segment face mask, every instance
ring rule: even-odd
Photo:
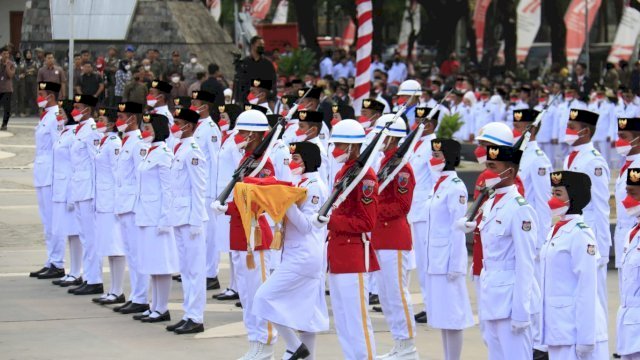
[[[197,62],[197,58],[193,57],[195,58],[191,58],[190,61],[192,64],[196,64]]]
[[[485,102],[489,100],[489,96],[487,95],[481,95],[481,97],[480,97],[482,101],[486,101]]]
[[[397,100],[397,105],[401,106],[405,104],[406,103],[408,99],[405,97],[399,97]]]
[[[361,116],[358,117],[358,122],[366,129],[370,127],[371,126],[371,122],[369,118],[361,115]]]
[[[303,169],[303,164],[292,161],[290,161],[289,165],[292,175],[300,175],[303,173],[304,167]]]
[[[638,138],[634,138],[629,142],[625,140],[621,139],[618,139],[615,143],[615,147],[616,151],[619,155],[626,156],[628,155],[632,148],[631,142],[633,142]]]
[[[336,162],[341,163],[345,163],[348,158],[348,153],[350,150],[351,146],[350,144],[347,150],[347,151],[341,149],[337,147],[336,146],[332,152],[332,155],[336,161]]]
[[[487,158],[487,156],[486,147],[479,145],[474,151],[474,153],[476,157],[479,164],[483,164],[486,162]]]
[[[234,141],[238,149],[243,149],[247,146],[248,142],[247,138],[246,138],[239,134],[236,134],[234,137]]]
[[[258,46],[256,49],[257,54],[262,55],[264,54],[265,50],[264,46]]]
[[[565,95],[565,101],[569,102],[573,100],[575,98],[572,96]]]
[[[188,108],[191,110],[199,114],[200,114],[201,110],[199,109],[202,107],[197,107],[193,105],[192,105]]]
[[[176,84],[180,81],[180,77],[179,77],[175,76],[177,77],[173,77],[172,76],[171,81]]]
[[[147,131],[143,131],[141,134],[143,142],[146,143],[152,143],[154,138],[154,136],[151,132]]]
[[[548,205],[551,210],[552,217],[553,216],[561,216],[565,215],[569,208],[569,202],[564,202],[554,196],[553,195],[549,201],[548,200]]]
[[[569,145],[571,146],[572,145],[580,138],[579,133],[580,132],[571,129],[567,129],[565,133],[565,142]]]
[[[130,65],[126,65],[124,66],[125,70],[129,71],[131,67]]]
[[[125,132],[128,126],[127,122],[124,120],[117,120],[116,123],[116,127],[119,132]]]
[[[257,105],[259,101],[260,100],[256,97],[254,97],[248,101],[250,102],[248,103],[255,105]]]
[[[546,103],[546,99],[544,98],[539,98],[538,101],[539,104],[544,104]]]
[[[104,123],[100,122],[99,122],[97,123],[96,124],[97,132],[102,134],[106,133],[107,129],[106,125]]]
[[[512,133],[513,133],[514,139],[514,143],[515,143],[521,138],[522,134],[520,131],[514,129]]]
[[[158,100],[155,96],[151,95],[147,95],[146,100],[147,105],[151,107],[154,107],[156,104]]]
[[[81,111],[77,109],[73,109],[71,114],[74,120],[74,121],[78,122],[82,119],[83,115]]]
[[[621,202],[624,207],[626,212],[628,216],[632,217],[636,217],[640,215],[640,201],[639,201],[628,195],[627,195],[623,201]]]
[[[331,121],[331,125],[332,127],[336,125],[340,120],[340,119],[335,116],[334,116]]]
[[[144,65],[144,70],[146,71],[150,71],[151,67],[150,65]]]
[[[223,131],[228,131],[229,129],[229,124],[226,120],[220,119],[218,124],[222,132]]]
[[[300,129],[299,129],[295,131],[296,137],[296,141],[294,142],[301,142],[305,141],[308,137],[308,136],[304,130]]]
[[[174,138],[178,138],[178,139],[182,138],[183,133],[183,129],[181,128],[176,124],[175,124],[171,126],[170,130]]]
[[[485,186],[488,188],[493,188],[500,183],[503,179],[501,176],[506,172],[510,170],[508,169],[499,174],[496,173],[492,170],[487,169],[487,174],[486,172],[487,177],[485,179]]]
[[[39,108],[45,108],[47,104],[47,100],[46,97],[38,96],[37,99],[37,104]]]
[[[430,167],[433,172],[442,172],[445,166],[445,160],[432,157],[429,162],[430,162]]]

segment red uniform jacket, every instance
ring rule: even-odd
[[[412,168],[408,163],[398,173],[395,177],[379,195],[379,204],[376,225],[372,234],[372,245],[377,250],[383,249],[396,250],[412,250],[412,241],[410,225],[407,220],[407,216],[411,207],[413,193],[415,186],[415,179]],[[395,149],[385,154],[381,166],[384,166],[391,158],[395,152]]]
[[[230,250],[241,251],[247,251],[248,247],[248,242],[244,230],[238,209],[234,202],[230,202],[228,205],[227,215],[230,215]],[[260,246],[256,246],[255,250],[268,250],[271,244],[273,237],[270,227],[267,220],[263,215],[259,219],[258,223],[260,227],[262,236],[262,243]],[[263,168],[256,177],[262,178],[275,175],[275,171],[272,162],[268,159]],[[240,163],[242,163],[248,155],[244,156]]]
[[[376,174],[369,168],[366,174],[340,206],[333,211],[328,226],[329,233],[328,250],[329,273],[361,273],[366,272],[365,261],[365,246],[362,238],[363,234],[373,231],[376,221],[378,198],[378,186]],[[379,270],[379,265],[376,258],[373,246],[369,248],[369,271],[371,272]],[[336,175],[336,183],[342,177],[347,170],[356,161],[348,161]]]
[[[472,274],[479,276],[481,272],[483,266],[482,262],[483,258],[481,237],[480,236],[480,232],[477,227],[473,232],[473,253]],[[479,176],[476,182],[475,186],[473,200],[477,199],[480,193],[480,189],[485,186],[484,185],[485,180],[488,170],[484,170]],[[517,188],[519,193],[524,197],[524,187],[522,181],[518,175],[515,180],[515,184]],[[482,214],[480,210],[476,219],[476,220],[478,226],[482,218]],[[486,201],[486,197],[484,201]]]

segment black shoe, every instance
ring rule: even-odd
[[[47,271],[48,269],[49,271],[49,267],[43,267],[37,271],[31,272],[29,273],[29,277],[38,277],[38,275]]]
[[[76,291],[80,290],[86,286],[87,286],[87,282],[86,281],[79,285],[68,289],[68,293],[70,294],[74,294]]]
[[[144,318],[148,317],[151,313],[150,309],[142,313],[138,314],[132,316],[133,320],[142,320]]]
[[[379,300],[379,296],[376,294],[369,293],[369,305],[378,305],[380,304]]]
[[[84,283],[82,277],[75,278],[74,276],[68,275],[66,279],[61,281],[57,284],[61,287],[65,287],[82,285]],[[56,280],[55,280],[51,282],[55,284]]]
[[[194,322],[190,319],[188,319],[183,325],[175,329],[174,328],[174,333],[178,334],[178,335],[182,334],[186,334],[199,333],[204,331],[204,327],[203,324]]]
[[[235,304],[236,307],[241,308],[243,307],[240,301],[237,301]]]
[[[122,309],[129,306],[132,302],[133,301],[126,301],[123,305],[117,306],[113,308],[114,313],[115,312],[119,312]]]
[[[72,294],[76,295],[85,295],[100,294],[104,293],[103,284],[101,283],[99,284],[87,284],[84,288],[77,290]]]
[[[177,275],[175,279],[176,281],[181,283],[182,282],[182,278],[181,275]]]
[[[127,314],[140,313],[149,310],[149,305],[147,304],[141,304],[133,303],[132,301],[132,303],[128,305],[128,306],[121,309],[118,311],[122,314]]]
[[[330,290],[326,289],[328,290],[325,290],[325,295],[328,296],[330,295]]]
[[[422,311],[414,316],[416,323],[427,323],[427,316],[425,311]]]
[[[104,305],[108,305],[125,303],[125,299],[124,294],[120,294],[119,296],[115,296],[116,295],[111,293],[112,297],[103,298],[99,301],[98,302],[99,304]]]
[[[549,360],[548,353],[537,349],[534,349],[533,352],[533,360]]]
[[[60,278],[65,276],[65,270],[62,268],[58,268],[53,265],[51,265],[51,266],[48,270],[37,275],[38,280],[39,279],[49,279]]]
[[[221,301],[230,300],[238,300],[239,296],[237,292],[233,290],[229,289],[226,290],[226,291],[215,296],[214,298]]]
[[[304,359],[311,355],[308,349],[304,343],[302,343],[295,352],[291,354],[291,356],[286,360],[293,360]],[[287,353],[291,353],[288,350]]]
[[[383,313],[382,307],[380,306],[373,306],[372,309],[374,312]]]
[[[7,131],[7,126],[5,125],[6,126],[1,126],[0,129],[0,131]]]
[[[167,326],[166,325],[166,330],[169,331],[173,331],[178,328],[185,324],[188,321],[183,319],[178,322],[174,324]]]
[[[176,275],[173,275],[172,278],[173,280],[178,281],[179,278],[180,280],[181,276],[180,274]]]
[[[613,353],[613,358],[615,359],[619,359],[622,357],[617,353]]]
[[[100,304],[100,301],[106,299],[107,295],[108,296],[112,294],[106,294],[101,297],[93,298],[91,300],[93,303]]]
[[[148,323],[153,323],[165,321],[170,321],[171,319],[168,309],[165,313],[161,314],[159,312],[155,311],[154,312],[158,314],[160,314],[161,315],[157,317],[153,317],[149,316],[141,319],[141,322]]]
[[[213,290],[220,289],[220,284],[217,277],[213,277],[215,278],[207,278],[207,290]]]

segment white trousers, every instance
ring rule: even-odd
[[[54,245],[52,242],[52,208],[53,204],[52,197],[52,187],[50,186],[36,187],[36,192],[40,217],[43,225],[45,245],[47,252],[47,259],[43,266],[48,267],[52,264],[51,254],[52,256],[52,248]],[[58,266],[54,263],[57,268]]]
[[[601,342],[597,342],[593,351],[589,355],[580,357],[576,354],[576,345],[557,346],[548,345],[548,355],[550,360],[608,360],[610,357],[608,351],[608,341],[603,341]],[[635,359],[640,359],[640,357],[636,357]],[[622,358],[625,359],[624,355]]]
[[[75,211],[67,211],[67,204],[60,202],[52,202],[51,231],[51,236],[47,243],[48,261],[58,268],[64,267],[65,248],[67,240],[70,234],[68,225],[62,222],[77,222],[76,218],[70,218],[76,216]]]
[[[213,209],[208,204],[215,202],[214,198],[207,197],[205,202],[208,216],[209,219],[207,223],[206,230],[206,278],[214,278],[218,276],[219,269],[220,255],[219,247],[217,246],[216,237],[217,219],[218,217]]]
[[[95,203],[93,198],[88,200],[80,201],[75,203],[77,214],[80,226],[80,238],[83,250],[83,262],[84,280],[89,284],[102,284],[102,257],[98,255],[98,248],[95,233]]]
[[[368,283],[366,273],[346,273],[342,274],[329,274],[330,296],[336,330],[345,360],[371,360],[376,357],[375,340],[372,326],[368,311]]]
[[[270,250],[253,252],[255,267],[254,269],[248,269],[246,262],[247,251],[237,251],[231,250],[232,261],[234,268],[237,286],[240,299],[243,309],[243,320],[248,336],[248,341],[257,341],[264,344],[274,344],[276,341],[277,333],[272,323],[265,320],[254,315],[253,310],[253,305],[254,297],[258,289],[267,279],[269,275]]]
[[[174,226],[174,231],[178,253],[184,300],[183,307],[185,313],[183,317],[184,320],[189,319],[197,323],[203,323],[204,311],[206,303],[206,234],[201,234],[194,238],[190,237],[190,225]]]
[[[526,359],[531,359],[533,350],[531,331],[530,327],[519,333],[514,333],[511,329],[511,320],[507,318],[498,320],[487,320],[483,321],[483,337],[488,348],[488,360],[495,360]]]
[[[132,211],[118,216],[119,224],[121,228],[121,233],[125,248],[125,253],[129,269],[131,289],[129,300],[138,304],[148,304],[148,294],[150,278],[149,275],[142,274],[139,270],[139,243],[141,240],[141,229],[135,225],[135,215]]]
[[[598,298],[600,303],[604,310],[605,320],[605,324],[608,324],[608,317],[609,319],[607,308],[608,310],[608,305],[607,282],[607,276],[608,268],[606,264],[598,267],[597,272],[597,288]]]
[[[426,277],[427,271],[425,258],[427,249],[426,248],[426,238],[428,230],[426,221],[418,221],[411,224],[414,251],[415,255],[415,262],[416,270],[423,299],[427,299],[427,294]],[[424,306],[424,310],[426,313],[426,303]]]
[[[377,280],[379,300],[383,310],[385,319],[388,325],[394,340],[404,340],[414,338],[415,334],[415,320],[413,314],[413,308],[410,295],[408,288],[408,268],[410,251],[392,250],[377,250],[376,253],[380,267],[380,271],[374,272],[372,277]]]
[[[622,355],[622,360],[640,360],[640,352],[638,353],[636,353],[628,355]]]

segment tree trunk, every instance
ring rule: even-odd
[[[294,0],[296,16],[297,16],[299,30],[305,42],[306,46],[316,54],[318,60],[321,56],[321,51],[317,41],[317,0]]]
[[[473,21],[470,9],[467,9],[464,14],[463,19],[465,23],[467,42],[468,40],[467,53],[467,59],[475,64],[478,64],[476,40],[475,30],[473,25]]]
[[[505,68],[510,71],[515,72],[516,68],[516,43],[517,39],[516,20],[516,0],[498,0],[498,8],[501,13],[501,19],[503,31],[503,38],[505,42],[504,50],[505,62]]]
[[[435,42],[437,49],[437,56],[436,60],[438,64],[445,60],[454,49],[457,26],[459,20],[463,18],[468,10],[468,1],[458,0],[417,0],[423,6],[428,15],[428,19],[421,17],[422,21],[421,27],[422,39],[428,39]],[[430,33],[431,35],[425,34]]]
[[[383,30],[385,25],[383,9],[384,4],[384,0],[372,0],[373,14],[372,20],[373,28],[372,50],[372,54],[382,54],[383,50]]]
[[[551,53],[552,63],[561,65],[563,67],[567,65],[566,54],[566,28],[564,22],[564,15],[568,6],[568,2],[553,0],[542,0],[542,14],[547,20],[550,28],[551,48]]]

